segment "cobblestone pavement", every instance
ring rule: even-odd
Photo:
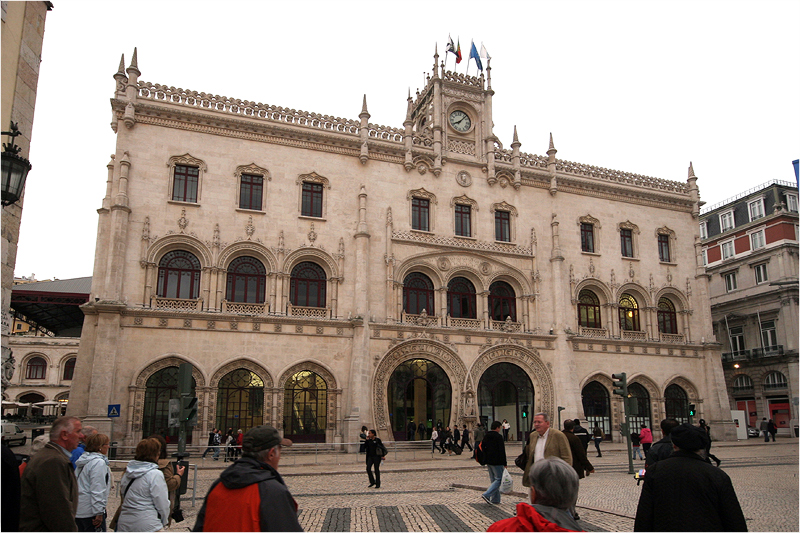
[[[391,452],[381,471],[381,489],[369,489],[364,466],[352,456],[320,456],[318,464],[302,464],[285,448],[280,470],[300,509],[299,521],[306,531],[485,531],[492,522],[514,515],[517,502],[527,501],[521,473],[510,461],[520,452],[515,444],[507,447],[515,493],[503,496],[500,506],[484,503],[480,495],[489,484],[486,470],[464,456],[429,456],[425,460],[418,452],[416,460],[393,460]],[[798,441],[788,439],[777,444],[725,443],[715,445],[713,451],[722,461],[722,467],[731,477],[751,531],[798,531]],[[620,445],[604,447],[603,458],[589,457],[596,467],[596,473],[581,481],[578,506],[582,526],[588,531],[631,531],[641,489],[628,473],[627,456]],[[181,503],[187,520],[169,527],[173,531],[187,531],[193,526],[203,498],[225,464],[208,460],[192,459],[198,463],[196,505],[191,507],[190,492]],[[108,508],[114,510],[118,504],[114,493]],[[643,461],[635,461],[636,468],[641,468]]]

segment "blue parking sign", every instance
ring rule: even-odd
[[[121,405],[122,404],[109,404],[108,407],[108,415],[106,415],[110,418],[116,417],[120,417]]]

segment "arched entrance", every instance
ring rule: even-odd
[[[689,418],[688,397],[686,391],[680,386],[676,384],[671,384],[666,388],[664,393],[666,418],[673,418],[680,423],[689,423]]]
[[[169,366],[156,372],[147,379],[142,418],[142,439],[157,433],[164,436],[168,443],[176,443],[178,439],[178,427],[169,427],[169,399],[179,399],[178,384],[178,374],[179,368],[175,366]],[[196,381],[192,376],[192,384],[191,395],[195,396]],[[192,442],[192,432],[187,430],[187,444]]]
[[[486,427],[490,427],[491,422],[498,420],[507,420],[511,426],[509,433],[511,439],[522,440],[531,429],[531,410],[534,403],[534,391],[532,382],[524,370],[515,364],[504,362],[492,364],[481,376],[478,387],[478,401],[480,421]]]
[[[284,407],[283,420],[285,437],[295,442],[325,442],[325,434],[327,427],[327,416],[328,388],[324,379],[313,371],[307,370],[300,370],[292,375],[286,382],[284,389]]]
[[[236,430],[240,429],[244,432],[263,423],[264,393],[264,382],[260,377],[250,370],[244,368],[240,368],[228,373],[220,379],[218,388],[216,418],[216,427],[225,431],[228,427]]]
[[[584,414],[588,421],[588,425],[592,430],[596,425],[602,429],[608,440],[612,439],[609,394],[607,388],[597,381],[591,381],[582,390],[582,402],[584,410]]]
[[[427,428],[426,438],[429,438],[434,425],[441,421],[443,427],[450,424],[452,397],[452,390],[449,378],[443,369],[435,363],[426,359],[410,359],[397,366],[392,373],[388,383],[388,396],[390,426],[395,440],[407,440],[407,427],[411,422],[418,426],[421,421]]]
[[[651,406],[649,393],[645,387],[638,383],[631,383],[628,388],[631,410],[629,417],[629,421],[631,425],[631,431],[638,433],[642,426],[645,425],[652,430]]]

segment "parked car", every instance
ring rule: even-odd
[[[14,444],[25,445],[27,441],[27,434],[14,423],[4,422],[2,424],[2,441],[10,446]]]
[[[760,431],[752,426],[748,425],[747,426],[747,434],[748,438],[755,438],[760,437]]]

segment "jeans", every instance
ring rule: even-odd
[[[598,455],[601,454],[600,445],[602,438],[598,437],[597,437],[593,439]]]
[[[632,446],[632,459],[636,459],[637,454],[639,455],[640,459],[644,460],[644,457],[639,446]]]
[[[436,451],[437,449],[437,447],[436,440],[431,439],[432,447],[432,453]]]
[[[381,457],[375,456],[368,456],[366,459],[366,467],[370,483],[370,486],[374,484],[376,488],[380,488],[380,471]],[[372,470],[374,466],[374,477]]]
[[[501,494],[499,490],[501,484],[503,473],[505,467],[502,465],[487,465],[488,473],[489,471],[490,484],[483,496],[491,502],[497,504],[501,503]]]

